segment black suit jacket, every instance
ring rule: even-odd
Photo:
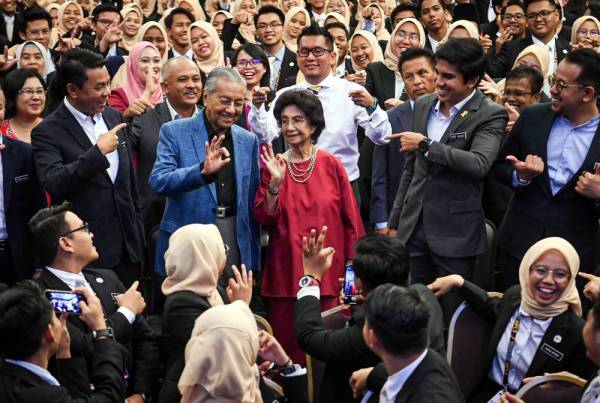
[[[113,271],[98,269],[85,269],[83,272],[86,279],[101,302],[105,316],[113,330],[116,340],[128,349],[127,367],[130,377],[128,381],[128,393],[142,392],[148,394],[152,392],[159,377],[158,368],[160,356],[157,337],[142,315],[137,315],[134,322],[130,324],[124,315],[117,311],[118,307],[113,298],[113,294],[125,293],[126,289]],[[85,323],[75,315],[70,315],[67,322],[71,340],[71,351],[74,356],[83,356],[87,361],[89,370],[93,370],[94,350],[94,344],[91,332]],[[70,291],[69,286],[44,267],[38,281],[42,288]]]
[[[569,309],[554,318],[543,337],[533,358],[525,377],[528,377],[563,371],[568,371],[584,378],[588,377],[593,370],[593,364],[587,359],[582,334],[584,320]],[[490,369],[499,343],[507,327],[512,327],[510,320],[515,311],[521,305],[521,287],[517,285],[510,288],[505,292],[502,299],[490,298],[486,292],[472,283],[465,281],[464,285],[458,291],[472,309],[494,324],[487,349],[481,356],[473,355],[473,359],[479,358],[485,365],[481,367]],[[487,378],[488,370],[481,374],[481,383],[474,393],[478,396],[490,398],[494,393],[501,389],[501,385],[496,385]],[[552,356],[545,350],[551,350],[558,352],[561,356]]]
[[[367,76],[365,86],[368,92],[373,96],[377,98],[380,107],[385,110],[384,102],[388,99],[395,98],[395,73],[381,62],[375,62],[368,65],[366,69]]]
[[[512,188],[513,166],[504,159],[508,155],[513,155],[522,161],[529,154],[539,155],[545,163],[544,172],[533,180],[529,185],[516,189],[498,233],[498,243],[501,248],[516,258],[521,259],[527,249],[540,239],[552,236],[562,237],[571,243],[578,252],[581,260],[581,271],[592,273],[597,265],[597,240],[599,211],[594,200],[579,195],[574,188],[582,171],[594,172],[595,163],[600,162],[600,128],[596,133],[583,164],[566,185],[556,195],[552,194],[548,172],[547,143],[552,125],[557,115],[552,112],[550,104],[537,104],[525,109],[509,135],[504,146],[499,155],[492,172],[501,183]]]
[[[29,220],[38,210],[44,206],[45,202],[37,177],[33,163],[31,146],[26,143],[3,136],[4,149],[0,151],[2,170],[4,213],[7,229],[11,255],[13,261],[14,271],[9,277],[15,282],[30,278],[33,271],[33,264],[32,255],[28,250],[29,241],[27,224]]]
[[[5,41],[9,47],[10,47],[22,42],[18,34],[19,22],[21,14],[20,10],[18,9],[22,7],[18,2],[18,8],[14,15],[14,19],[12,33],[12,40],[8,40],[8,35],[6,23],[5,24],[3,13],[0,13],[0,35]]]
[[[389,143],[384,145],[375,145],[373,154],[372,169],[372,184],[370,214],[370,219],[372,223],[376,223],[387,222],[391,210],[395,199],[404,167],[405,155],[400,152],[400,140],[393,140]],[[386,112],[394,134],[411,130],[412,120],[412,107],[408,101],[403,104]]]
[[[50,385],[36,374],[20,366],[0,360],[0,395],[3,403],[82,403],[86,402],[103,403],[111,403],[122,401],[125,394],[125,387],[122,376],[126,353],[125,349],[113,340],[100,340],[93,343],[94,365],[91,380],[86,377],[87,373],[81,370],[82,361],[76,358],[57,360],[53,374],[62,386],[54,386]],[[94,393],[89,393],[90,380],[95,385]]]
[[[361,334],[364,323],[364,315],[362,310],[356,309],[346,328],[338,330],[331,330],[325,329],[321,316],[321,312],[319,300],[313,297],[308,296],[299,299],[296,303],[295,310],[295,327],[299,345],[304,351],[317,359],[326,363],[326,367],[319,398],[323,402],[345,402],[352,401],[352,393],[348,385],[348,381],[352,372],[361,368],[372,367],[381,360],[367,347]],[[431,315],[429,332],[432,348],[445,355],[445,345],[442,326],[443,322],[443,316],[437,298],[424,286],[420,284],[414,284],[409,287],[416,290],[428,306]]]
[[[488,54],[489,62],[488,71],[490,76],[496,78],[505,77],[507,73],[511,70],[514,63],[519,53],[528,46],[533,44],[532,36],[526,36],[525,38],[513,40],[505,43],[498,54],[492,51]],[[551,63],[554,63],[554,56],[560,62],[571,48],[569,42],[559,37],[556,40],[556,55],[551,55]]]
[[[273,92],[296,84],[296,80],[297,76],[299,70],[296,58],[296,54],[290,50],[285,46],[285,51],[277,81],[276,88]]]
[[[164,211],[165,202],[165,198],[156,194],[149,185],[148,180],[156,159],[156,150],[158,142],[160,128],[163,124],[172,120],[166,100],[153,109],[150,109],[140,117],[134,119],[129,126],[127,132],[132,149],[137,151],[137,166],[136,175],[139,192],[141,206],[142,218],[146,235],[147,237],[160,222]]]
[[[106,170],[109,166],[108,159],[102,154],[97,146],[93,146],[80,125],[62,102],[58,108],[32,131],[33,156],[42,187],[50,193],[54,205],[68,199],[72,204],[74,213],[87,222],[94,235],[94,243],[101,257],[93,264],[97,267],[108,268],[116,267],[126,256],[133,264],[140,261],[144,244],[143,231],[135,175],[132,165],[130,150],[123,130],[118,133],[119,139],[118,153],[119,157],[118,173],[114,185]],[[121,123],[121,114],[107,107],[102,114],[108,130]]]
[[[444,358],[439,353],[429,348],[423,361],[419,364],[408,378],[400,391],[396,397],[395,403],[460,403],[465,401],[454,374]],[[388,375],[382,363],[375,367],[369,376],[367,382],[368,389],[374,392],[368,403],[375,403],[379,402],[379,392],[385,382]]]

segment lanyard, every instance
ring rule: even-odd
[[[516,342],[516,336],[518,332],[520,326],[521,320],[520,315],[518,315],[512,327],[510,339],[508,346],[504,365],[503,384],[504,391],[508,390],[509,375],[511,366],[511,358],[513,349]]]

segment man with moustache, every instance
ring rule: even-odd
[[[446,274],[460,274],[472,279],[477,256],[485,252],[485,229],[483,209],[481,203],[481,184],[497,155],[507,121],[507,114],[504,108],[490,100],[476,88],[485,71],[486,61],[484,52],[477,40],[470,39],[450,39],[436,51],[437,93],[418,98],[414,106],[412,131],[395,134],[389,137],[400,141],[401,151],[407,153],[405,166],[396,197],[389,219],[389,228],[397,230],[399,238],[407,244],[410,256],[411,282],[424,284]],[[440,301],[448,318],[460,301],[455,294]]]

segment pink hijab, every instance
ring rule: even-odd
[[[130,104],[134,101],[138,99],[143,95],[145,88],[145,78],[139,76],[136,70],[136,66],[140,61],[142,52],[149,47],[155,50],[160,56],[160,53],[156,47],[151,43],[146,41],[140,41],[131,48],[126,64],[126,79],[123,88]],[[157,84],[155,89],[150,98],[150,102],[154,105],[163,102],[163,95],[160,85]]]

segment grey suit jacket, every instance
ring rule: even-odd
[[[507,112],[499,105],[493,102],[477,90],[475,94],[456,115],[439,141],[433,142],[426,156],[419,151],[410,152],[407,156],[406,164],[389,220],[389,228],[396,228],[402,241],[407,242],[414,230],[421,215],[427,242],[435,254],[448,257],[460,257],[475,256],[485,251],[485,237],[484,214],[481,202],[482,182],[497,155],[508,118]],[[437,101],[436,93],[419,98],[415,103],[413,115],[413,131],[427,135],[427,123],[431,109]]]

